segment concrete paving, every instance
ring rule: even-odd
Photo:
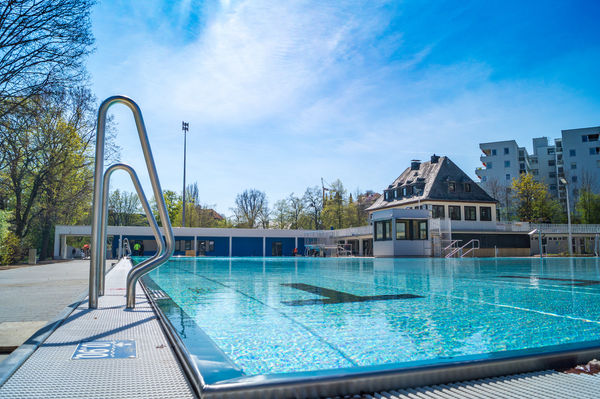
[[[7,268],[0,271],[0,361],[4,360],[7,354],[27,340],[30,336],[49,322],[67,306],[72,304],[88,290],[89,266],[89,260],[74,260],[47,264]],[[107,269],[116,261],[107,261]]]

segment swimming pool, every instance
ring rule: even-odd
[[[600,346],[600,265],[597,258],[579,258],[531,259],[525,258],[461,259],[273,258],[174,258],[144,278],[144,283],[195,361],[205,385],[226,385],[230,383],[343,375],[397,370],[457,363],[465,364],[485,360]]]

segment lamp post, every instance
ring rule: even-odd
[[[568,244],[569,256],[572,256],[572,240],[571,221],[570,212],[569,193],[569,189],[567,180],[562,177],[558,180],[564,185],[566,193],[566,204],[567,208],[568,226]]]
[[[182,121],[182,130],[184,134],[184,153],[183,176],[183,190],[182,201],[183,205],[182,210],[182,227],[185,227],[185,221],[186,199],[186,134],[189,129],[189,123]]]

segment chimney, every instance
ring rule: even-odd
[[[420,166],[420,160],[411,160],[411,170],[419,170]]]
[[[440,156],[439,156],[434,153],[431,157],[431,163],[433,164],[438,163]]]

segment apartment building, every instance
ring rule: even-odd
[[[533,151],[530,155],[524,147],[519,147],[515,140],[481,143],[480,148],[484,154],[480,158],[483,166],[476,169],[475,173],[480,179],[480,185],[492,195],[498,194],[489,192],[498,186],[509,187],[514,179],[521,173],[532,173],[536,180],[546,184],[551,195],[564,202],[566,198],[566,191],[567,187],[569,191],[571,209],[573,209],[582,186],[589,185],[595,191],[600,190],[600,126],[596,127],[561,130],[561,137],[551,141],[547,137],[533,138],[532,143]]]

